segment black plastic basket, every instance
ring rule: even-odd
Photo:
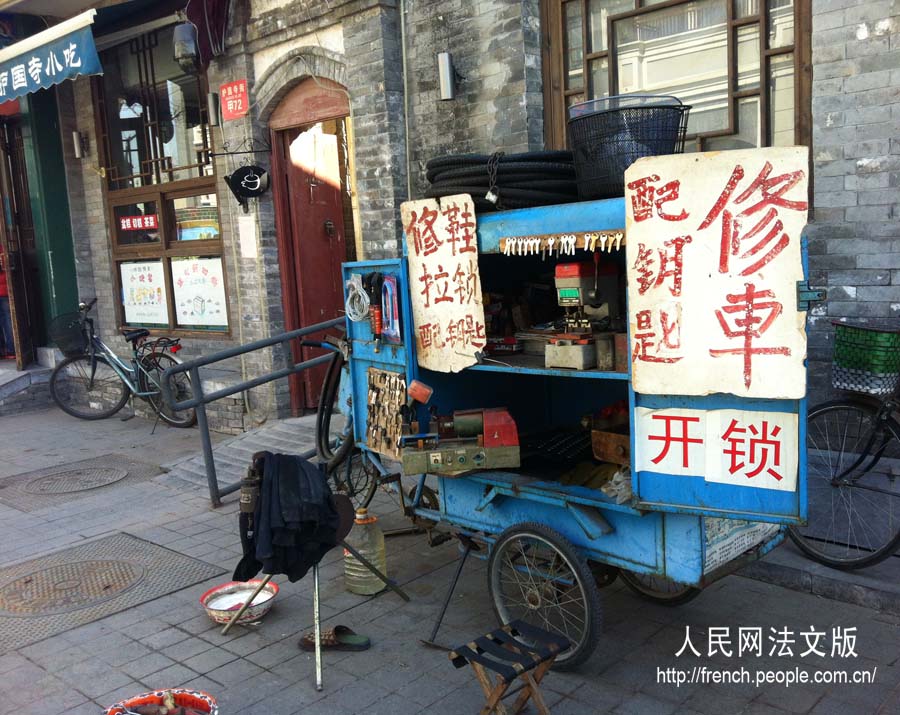
[[[633,162],[642,157],[672,154],[683,152],[690,105],[683,105],[676,97],[653,95],[622,95],[593,100],[570,107],[568,125],[569,145],[573,152],[579,198],[585,199],[609,198],[624,195],[624,172]]]
[[[71,357],[84,354],[87,348],[87,337],[81,322],[81,315],[77,312],[60,314],[52,320],[48,327],[48,334],[51,342],[56,345],[66,357]]]

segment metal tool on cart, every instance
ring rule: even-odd
[[[594,341],[593,322],[585,307],[607,305],[609,319],[618,318],[618,277],[604,269],[601,280],[600,254],[596,251],[593,255],[593,262],[561,263],[555,267],[555,284],[558,305],[565,309],[565,331],[551,338],[545,348],[545,366],[581,370],[594,368],[597,364],[597,351]]]
[[[411,423],[409,432],[401,437],[401,452],[404,473],[425,473],[448,474],[476,469],[515,468],[520,464],[519,440],[517,426],[506,408],[484,408],[454,411],[451,415],[439,416],[435,408],[431,410],[427,431],[419,431],[419,422]]]

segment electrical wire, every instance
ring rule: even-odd
[[[351,320],[355,322],[360,322],[368,319],[370,310],[370,299],[362,284],[361,274],[353,274],[346,284],[348,291],[346,302],[346,313]]]

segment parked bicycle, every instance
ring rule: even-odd
[[[790,535],[801,550],[818,562],[838,569],[854,569],[872,565],[894,554],[900,546],[900,425],[895,417],[900,407],[900,332],[857,327],[836,323],[832,384],[835,388],[853,393],[841,399],[822,403],[809,410],[807,426],[808,494],[808,526],[790,528]]]
[[[124,330],[123,335],[132,347],[131,359],[126,361],[118,357],[94,332],[94,321],[87,315],[96,302],[96,298],[89,303],[80,302],[78,312],[61,315],[52,321],[49,328],[50,338],[66,357],[52,372],[49,384],[51,397],[62,410],[75,417],[88,420],[108,418],[118,412],[132,395],[145,399],[162,420],[176,427],[191,427],[196,420],[195,409],[173,411],[163,399],[161,386],[166,369],[181,363],[176,354],[181,348],[180,340],[162,336],[148,341],[149,331],[145,329]],[[193,392],[189,376],[182,373],[169,378],[176,401],[191,399]]]

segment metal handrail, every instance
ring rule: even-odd
[[[206,405],[212,402],[281,378],[296,374],[331,360],[333,355],[327,354],[300,362],[204,395],[199,369],[226,360],[259,350],[281,344],[287,357],[290,353],[290,341],[318,332],[343,325],[346,319],[341,317],[224,350],[170,367],[163,374],[161,389],[164,400],[172,411],[196,409],[198,427],[200,431],[205,466],[211,502],[214,507],[221,506],[221,497],[240,489],[240,482],[219,486],[217,477],[206,410]],[[176,403],[171,390],[170,378],[181,373],[189,373],[194,396]],[[337,346],[326,343],[302,341],[301,345],[325,348],[334,351],[341,350]],[[315,455],[315,448],[299,456],[307,459]]]

